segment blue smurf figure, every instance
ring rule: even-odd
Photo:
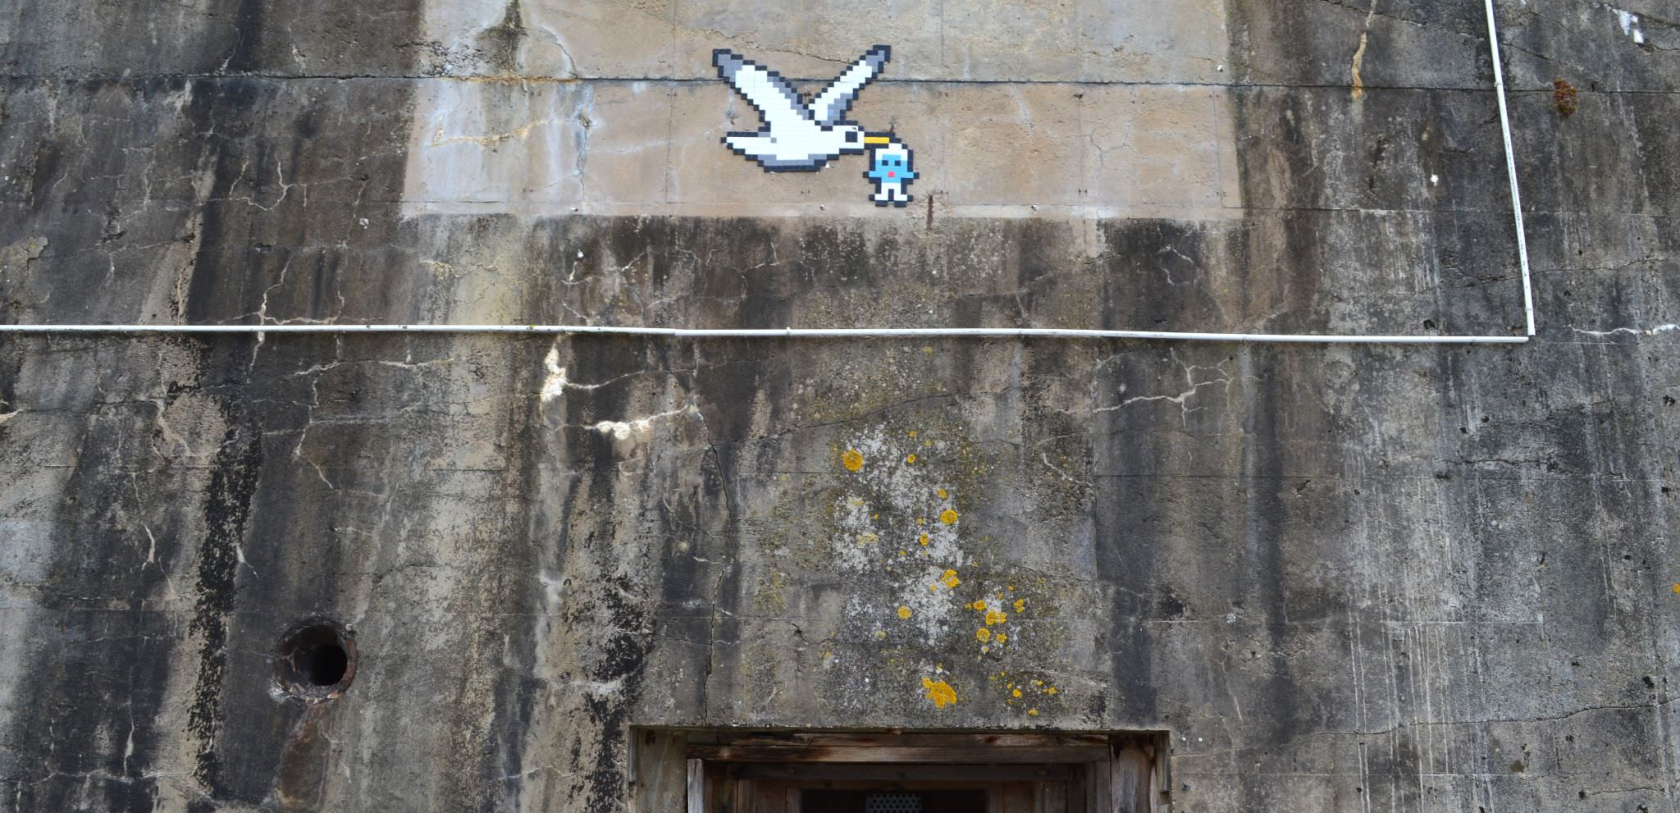
[[[871,168],[863,175],[875,183],[876,191],[872,198],[876,205],[885,206],[889,204],[899,207],[905,207],[913,199],[905,191],[906,186],[918,176],[912,166],[913,154],[909,148],[889,135],[881,134],[867,134],[864,141],[871,150]]]

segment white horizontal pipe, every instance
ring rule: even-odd
[[[1530,339],[1526,336],[1310,335],[1298,334],[1224,333],[1044,328],[811,328],[711,329],[569,325],[302,324],[268,325],[183,325],[159,324],[102,325],[94,324],[62,325],[0,325],[0,333],[39,334],[254,334],[286,333],[343,335],[359,333],[593,335],[618,335],[687,338],[1011,338],[1132,339],[1254,343],[1346,344],[1524,344]]]

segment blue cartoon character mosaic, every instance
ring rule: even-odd
[[[872,166],[864,175],[875,183],[876,191],[871,199],[879,206],[892,205],[904,208],[911,200],[904,187],[917,177],[912,164],[913,155],[909,148],[889,136],[871,136],[865,138],[871,147]]]
[[[766,172],[817,171],[842,155],[871,153],[872,168],[863,174],[877,186],[871,199],[878,205],[906,206],[911,199],[904,189],[915,177],[911,150],[889,133],[866,133],[861,125],[845,118],[858,93],[881,72],[892,51],[888,45],[875,45],[808,101],[776,72],[723,48],[713,52],[713,61],[721,76],[760,114],[761,126],[757,131],[728,133],[721,140],[730,150],[760,165]]]

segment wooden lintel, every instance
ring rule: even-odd
[[[859,763],[1012,764],[1029,763],[1060,764],[1093,762],[1110,758],[1109,746],[1021,747],[997,746],[983,747],[818,746],[758,745],[690,745],[687,750],[688,757],[712,762]]]

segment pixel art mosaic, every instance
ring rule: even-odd
[[[713,51],[713,62],[720,74],[760,114],[761,126],[757,131],[727,133],[721,141],[734,152],[759,164],[766,172],[817,171],[842,155],[871,153],[871,168],[863,174],[877,187],[871,200],[880,206],[905,206],[912,200],[905,187],[916,178],[912,151],[889,132],[866,132],[862,126],[845,118],[858,93],[881,72],[892,51],[888,45],[875,45],[808,101],[776,72],[723,48]]]

